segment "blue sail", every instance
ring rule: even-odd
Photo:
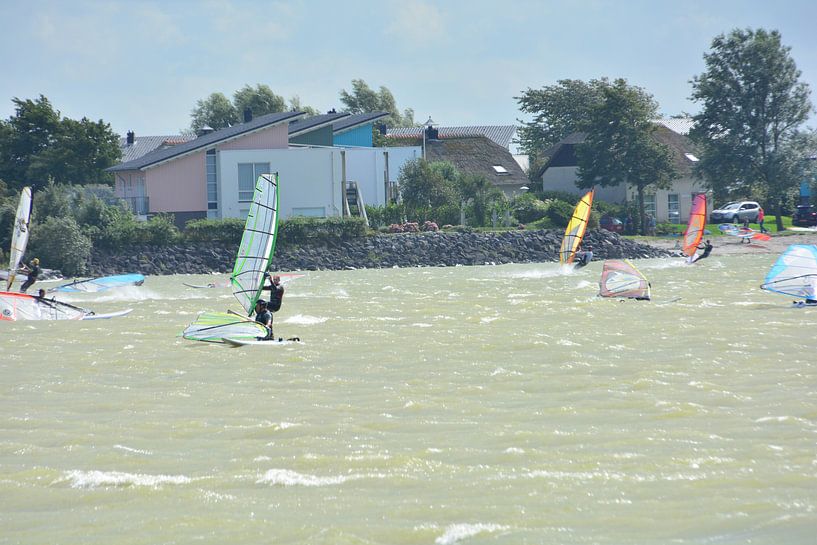
[[[133,285],[138,286],[143,284],[145,277],[140,274],[126,274],[122,275],[107,276],[83,280],[79,280],[54,288],[48,290],[48,292],[98,292],[105,291],[109,289]]]
[[[817,246],[811,245],[791,245],[781,255],[769,271],[760,289],[800,298],[814,299],[817,286]]]

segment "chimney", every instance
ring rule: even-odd
[[[135,135],[134,131],[128,131],[126,137],[126,141],[128,146],[133,145],[135,142]]]
[[[386,124],[379,124],[378,127],[378,129],[381,135],[385,136],[387,135],[387,131],[388,129]]]
[[[327,111],[327,114],[333,114],[337,113],[335,109],[336,108],[332,108],[332,109]]]
[[[202,127],[196,132],[198,138],[211,133],[214,132],[213,128],[206,125]]]
[[[243,110],[243,115],[244,123],[248,123],[248,122],[252,121],[253,117],[251,108],[247,107]]]

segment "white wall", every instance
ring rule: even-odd
[[[279,173],[279,215],[283,219],[293,216],[293,209],[302,208],[322,208],[326,217],[339,216],[342,212],[342,195],[341,154],[338,148],[290,148],[285,149],[251,150],[225,150],[219,152],[218,165],[220,208],[222,218],[232,217],[245,218],[250,203],[238,203],[238,163],[247,163],[270,162],[270,171]]]
[[[411,147],[396,147],[378,148],[350,147],[340,148],[345,151],[346,159],[346,180],[357,182],[365,204],[372,206],[385,206],[386,193],[385,186],[386,154],[388,155],[389,182],[396,182],[399,176],[400,170],[406,162],[422,156],[422,148],[417,146]]]
[[[542,189],[545,191],[563,191],[571,194],[582,195],[588,191],[587,189],[580,189],[574,184],[578,178],[577,173],[578,167],[552,167],[546,169],[542,177],[543,183]],[[606,202],[619,204],[625,202],[627,194],[623,186],[617,186],[605,187],[597,186],[594,197],[595,198]]]

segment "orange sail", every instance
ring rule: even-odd
[[[687,256],[693,256],[698,248],[702,238],[706,223],[706,196],[703,194],[699,194],[694,197],[687,228],[683,235],[683,253]]]

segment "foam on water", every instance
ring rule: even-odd
[[[510,528],[507,526],[490,523],[462,523],[458,524],[452,524],[447,527],[442,535],[435,539],[435,544],[442,545],[450,545],[482,533],[493,533],[503,531]]]
[[[160,475],[138,474],[114,471],[102,471],[94,470],[90,471],[74,470],[66,472],[63,477],[55,482],[69,482],[72,488],[124,487],[143,487],[158,488],[164,485],[180,485],[192,482],[191,478],[181,475]]]

